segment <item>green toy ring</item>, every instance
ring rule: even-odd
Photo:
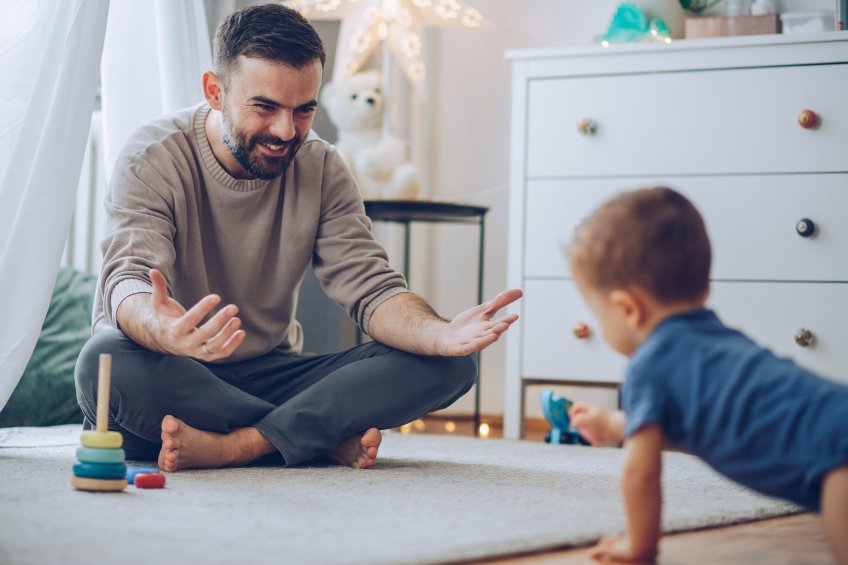
[[[93,463],[122,464],[125,460],[125,451],[121,448],[94,448],[81,446],[76,449],[76,456],[79,461],[83,463]]]

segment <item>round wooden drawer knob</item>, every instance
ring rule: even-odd
[[[813,333],[808,329],[802,328],[795,332],[794,337],[796,344],[802,347],[807,347],[813,344],[815,337]]]
[[[590,136],[595,134],[597,130],[597,125],[594,121],[590,119],[584,118],[578,122],[577,131],[583,135]]]
[[[816,227],[815,223],[811,219],[807,218],[801,218],[796,224],[796,232],[802,237],[810,237],[814,234]]]
[[[815,127],[818,122],[818,118],[815,112],[809,109],[804,109],[798,117],[798,122],[801,127],[806,129],[810,129]]]
[[[572,332],[575,337],[579,339],[587,339],[590,337],[591,333],[589,326],[585,323],[581,322],[578,322],[573,325]]]

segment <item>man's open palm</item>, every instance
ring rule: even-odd
[[[150,269],[150,276],[153,289],[152,303],[158,329],[156,338],[162,348],[169,353],[210,361],[227,357],[241,344],[245,336],[245,332],[239,329],[241,322],[236,316],[238,308],[233,305],[229,305],[217,312],[207,322],[201,323],[222,300],[216,295],[206,296],[188,310],[170,296],[167,289],[167,283],[162,273],[155,269]]]
[[[441,333],[437,342],[437,350],[440,355],[449,356],[462,356],[484,349],[496,341],[518,318],[518,314],[511,314],[497,319],[493,319],[499,310],[521,298],[523,291],[516,289],[511,289],[498,294],[494,299],[472,308],[461,313],[450,322]]]

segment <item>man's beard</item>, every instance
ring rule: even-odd
[[[223,126],[221,134],[221,139],[242,168],[252,176],[261,179],[273,179],[284,174],[302,144],[302,138],[296,135],[287,142],[270,135],[259,135],[249,139],[246,134],[233,126],[228,113],[225,109],[223,113]],[[285,155],[278,157],[264,155],[257,150],[257,142],[277,146],[286,146],[290,149]]]

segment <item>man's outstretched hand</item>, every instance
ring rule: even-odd
[[[211,313],[222,299],[216,295],[209,295],[187,310],[178,302],[169,296],[164,275],[156,269],[150,269],[150,275],[153,291],[151,302],[153,311],[151,332],[156,343],[162,351],[174,355],[197,358],[206,361],[211,361],[228,357],[242,343],[246,334],[240,329],[241,322],[237,316],[238,308],[232,304],[223,308],[201,325],[202,320]]]
[[[511,314],[497,319],[493,319],[499,310],[521,298],[523,294],[520,289],[511,289],[501,293],[491,300],[461,313],[440,330],[436,340],[436,350],[438,355],[449,356],[464,356],[483,349],[495,342],[518,318],[518,314]]]

